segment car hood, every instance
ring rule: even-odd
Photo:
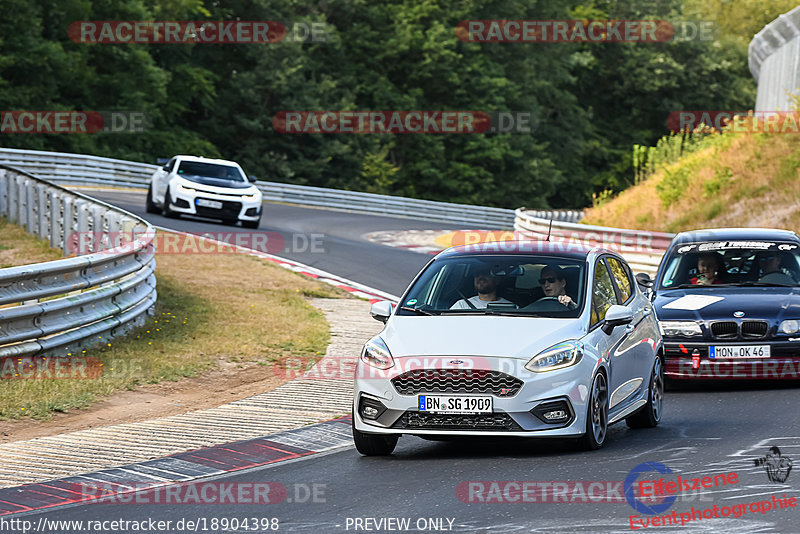
[[[787,318],[800,318],[800,288],[774,287],[722,287],[716,288],[668,290],[658,294],[654,302],[658,320],[730,320],[734,318],[734,312],[744,312],[743,318],[778,319]],[[720,298],[713,303],[709,297]]]
[[[551,319],[545,318],[479,315],[475,316],[395,316],[390,319],[381,335],[395,359],[410,356],[473,356],[502,357],[529,360],[545,349],[565,340],[579,339],[585,335],[585,330],[580,329],[580,319]]]
[[[254,187],[250,182],[236,182],[229,180],[200,176],[180,174],[178,177],[193,183],[204,185],[229,189],[246,189]]]

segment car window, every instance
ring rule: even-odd
[[[213,178],[237,182],[247,181],[238,168],[231,166],[192,161],[182,161],[179,166],[178,171],[178,175],[190,175]]]
[[[769,284],[797,286],[800,279],[800,247],[797,243],[773,241],[707,241],[709,242],[688,243],[673,247],[668,253],[664,261],[665,266],[660,282],[660,289],[680,288],[688,285],[713,289],[714,285],[723,284],[736,285]],[[714,257],[718,266],[717,275],[712,284],[698,284],[698,269],[700,258]]]
[[[585,279],[586,263],[577,259],[539,255],[481,255],[477,256],[460,256],[438,259],[430,264],[409,289],[403,301],[403,306],[434,314],[491,313],[552,317],[557,318],[574,318],[579,316],[585,301]]]
[[[629,272],[622,263],[618,259],[609,257],[606,260],[609,266],[620,295],[619,303],[623,304],[627,302],[631,296],[632,292],[632,285]]]
[[[169,172],[171,172],[173,168],[176,158],[173,158],[169,160],[169,161],[166,165],[166,170]]]
[[[596,266],[592,289],[591,324],[596,324],[603,320],[608,309],[618,302],[610,276],[603,260],[598,260]]]

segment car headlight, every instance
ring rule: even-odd
[[[800,321],[792,319],[788,320],[785,320],[780,323],[779,327],[779,331],[785,334],[792,334],[797,333],[800,329]]]
[[[678,336],[689,337],[703,335],[699,324],[694,321],[660,321],[659,326],[662,336],[671,337]]]
[[[187,194],[191,194],[194,190],[187,187],[180,183],[179,182],[176,186],[176,191],[179,193]]]
[[[394,362],[389,350],[382,338],[378,336],[372,339],[365,344],[360,357],[361,361],[371,366],[381,369],[388,369],[394,366]]]
[[[550,347],[533,358],[525,365],[526,369],[533,372],[541,372],[564,368],[575,364],[579,362],[583,354],[583,345],[578,341],[567,341]]]
[[[257,190],[253,193],[244,195],[243,198],[246,201],[254,201],[259,200],[260,196],[261,196],[261,192]]]

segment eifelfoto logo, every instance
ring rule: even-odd
[[[765,457],[754,460],[755,466],[763,466],[767,474],[769,480],[774,483],[783,483],[787,480],[792,468],[792,462],[790,458],[782,455],[778,446],[771,446]]]

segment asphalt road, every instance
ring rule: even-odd
[[[800,500],[800,472],[790,472],[784,483],[770,481],[765,468],[754,464],[772,446],[779,446],[784,456],[800,463],[800,390],[796,384],[716,384],[694,385],[666,393],[662,425],[652,430],[630,430],[622,423],[612,427],[603,450],[584,453],[569,442],[500,439],[434,442],[403,436],[393,457],[363,458],[351,447],[274,466],[243,471],[220,478],[216,482],[277,482],[287,487],[288,499],[270,505],[122,504],[87,504],[30,514],[24,519],[77,520],[172,520],[167,532],[191,532],[180,520],[200,521],[198,531],[225,532],[212,521],[222,519],[277,518],[278,531],[319,533],[338,532],[630,532],[637,529],[658,532],[710,532],[733,533],[800,532],[798,507],[774,510],[749,504],[786,496]],[[388,228],[433,228],[437,225],[277,205],[268,211],[262,228],[279,232],[323,232],[327,235],[328,252],[314,256],[299,254],[294,259],[398,294],[428,257],[371,244],[359,239],[364,232]],[[728,476],[729,484],[687,492],[656,515],[643,514],[625,501],[623,480],[644,462],[661,462],[672,474],[643,473],[638,480]],[[216,225],[149,217],[152,222],[185,230],[219,229]],[[96,195],[140,214],[135,195],[105,193]],[[636,521],[674,513],[678,526],[648,526]],[[746,505],[745,515],[698,519],[691,510],[729,511],[740,514]],[[271,528],[242,529],[237,532],[274,532]],[[525,493],[507,482],[529,483]],[[73,526],[51,532],[86,532]],[[540,502],[543,488],[554,502]],[[695,518],[681,528],[682,514]],[[408,527],[395,521],[390,518],[408,519]],[[615,502],[603,502],[604,493]]]
[[[265,202],[264,214],[258,232],[274,232],[276,236],[270,236],[264,251],[297,261],[399,296],[406,288],[415,274],[430,260],[430,256],[374,243],[361,237],[366,233],[384,230],[443,229],[462,229],[457,226],[406,218],[385,217]],[[187,217],[173,219],[146,213],[144,206],[146,192],[130,191],[82,190],[85,193],[138,215],[152,224],[187,232],[222,234],[232,232],[254,232],[238,226],[227,226],[212,220]]]

